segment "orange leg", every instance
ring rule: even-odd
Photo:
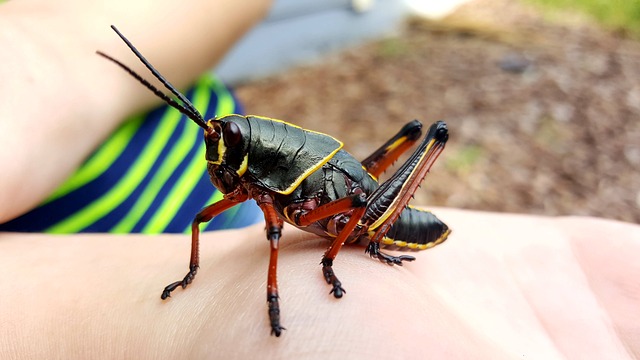
[[[397,160],[399,156],[407,150],[420,138],[422,125],[416,120],[415,120],[408,123],[393,137],[363,161],[361,163],[370,174],[377,178],[391,165]]]
[[[323,274],[327,283],[333,286],[330,292],[337,298],[341,298],[346,291],[342,288],[342,284],[336,276],[332,268],[333,261],[346,241],[353,232],[366,210],[366,200],[364,200],[364,195],[358,198],[363,201],[356,202],[353,207],[355,207],[348,222],[326,251],[321,262]]]
[[[333,261],[347,239],[351,236],[359,221],[366,209],[367,203],[366,194],[360,193],[347,197],[332,201],[312,210],[294,212],[293,220],[298,226],[305,227],[315,222],[341,213],[345,213],[351,211],[350,218],[325,253],[321,263],[323,267],[323,274],[327,283],[332,285],[331,293],[337,298],[341,298],[346,291],[342,288],[341,283],[335,275],[332,268]]]
[[[315,222],[337,214],[349,211],[357,207],[361,207],[363,203],[366,204],[366,198],[364,194],[360,193],[336,200],[330,202],[307,212],[301,212],[294,215],[294,221],[296,225],[305,227]]]
[[[199,225],[204,222],[208,222],[216,216],[239,203],[238,201],[223,198],[223,199],[208,206],[196,215],[192,223],[192,238],[189,271],[183,279],[166,286],[162,293],[161,298],[163,300],[170,296],[170,293],[180,286],[184,288],[193,281],[199,267]]]
[[[273,335],[279,337],[285,328],[281,326],[280,321],[279,297],[277,283],[277,262],[279,246],[279,241],[281,234],[283,223],[273,206],[273,201],[269,195],[265,193],[259,197],[257,201],[265,216],[267,237],[270,243],[270,257],[267,284],[267,292],[268,312]]]

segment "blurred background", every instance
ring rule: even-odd
[[[636,0],[486,0],[433,1],[367,0],[329,0],[323,1],[277,0],[269,18],[244,39],[215,71],[234,86],[248,113],[278,118],[341,138],[349,152],[362,159],[395,133],[405,123],[416,118],[427,125],[440,118],[449,124],[450,138],[447,148],[417,194],[413,204],[548,215],[589,215],[640,223],[640,2]]]

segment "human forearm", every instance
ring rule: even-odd
[[[348,293],[339,300],[330,295],[318,263],[329,242],[286,225],[280,245],[278,268],[282,323],[288,330],[279,338],[270,335],[265,296],[269,250],[262,224],[245,229],[202,233],[199,273],[187,290],[177,289],[167,301],[159,299],[163,287],[188,272],[189,242],[188,235],[92,235],[0,234],[0,358],[257,358],[377,358],[473,358],[484,359],[519,358],[633,358],[640,350],[637,324],[640,314],[639,266],[635,258],[640,251],[639,226],[590,218],[553,218],[439,209],[435,212],[454,229],[449,240],[436,248],[416,254],[417,260],[400,268],[388,266],[364,254],[364,247],[344,246],[333,266]]]

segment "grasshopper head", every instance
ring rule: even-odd
[[[248,158],[247,141],[245,141],[243,134],[239,125],[232,120],[238,115],[232,115],[217,119],[208,120],[205,132],[206,158],[212,183],[223,193],[227,193],[240,186],[240,179],[247,169]]]

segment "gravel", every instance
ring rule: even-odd
[[[478,0],[465,5],[446,19],[437,22],[410,18],[397,35],[333,55],[316,64],[303,67],[263,80],[241,85],[236,91],[250,113],[282,119],[304,127],[334,135],[344,141],[346,149],[359,158],[363,158],[396,132],[405,123],[416,118],[427,124],[439,119],[447,121],[451,133],[447,148],[416,195],[415,204],[495,211],[553,215],[589,215],[640,223],[640,43],[601,29],[585,20],[571,16],[557,16],[550,20],[534,9],[509,0]]]

